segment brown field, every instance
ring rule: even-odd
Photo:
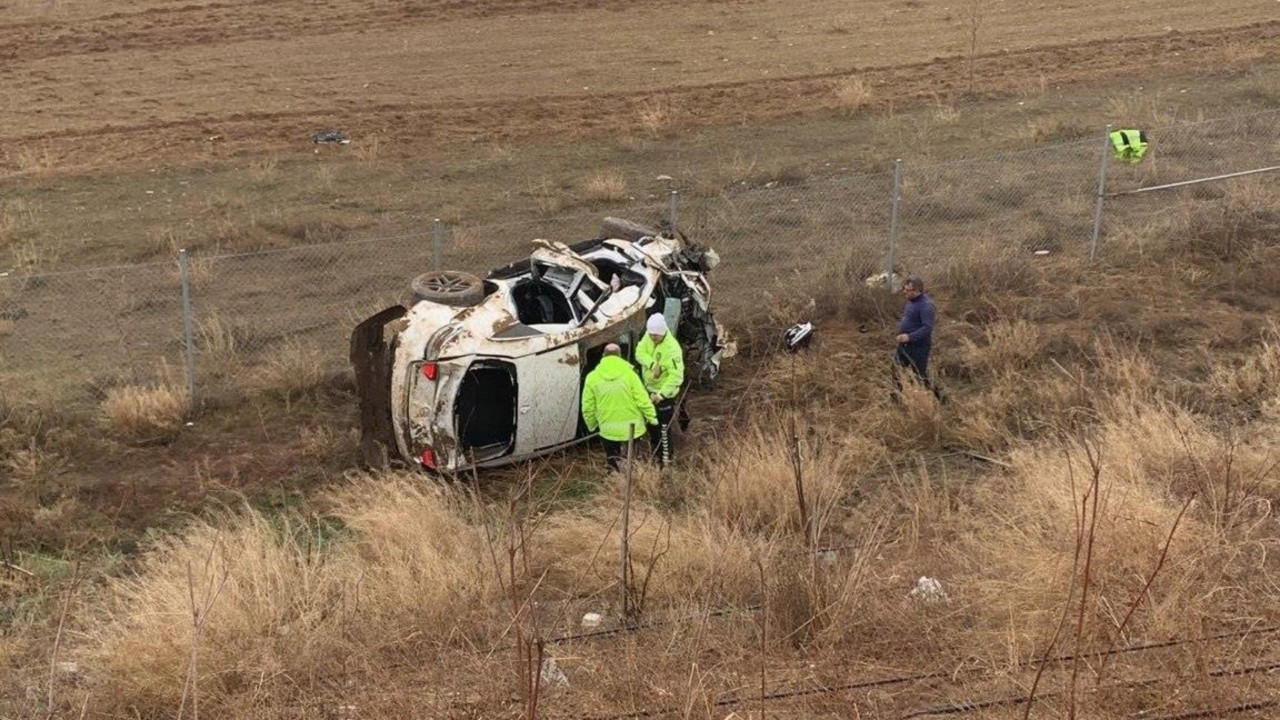
[[[1171,717],[1190,710],[1274,717],[1277,686],[1280,363],[1277,191],[1272,175],[1114,204],[1101,263],[1083,262],[1100,128],[1111,122],[1165,129],[1148,164],[1114,170],[1116,188],[1276,163],[1275,116],[1182,128],[1177,123],[1280,109],[1280,6],[1272,0],[1153,0],[1143,3],[902,0],[378,0],[371,2],[0,0],[0,270],[21,276],[120,263],[155,263],[146,269],[43,275],[0,287],[0,717],[194,717],[264,718],[499,717],[928,717],[1019,718],[1035,684],[1034,718]],[[669,188],[681,189],[685,228],[726,255],[716,281],[722,312],[743,347],[718,392],[698,395],[682,467],[662,478],[646,467],[636,479],[632,548],[643,629],[571,640],[588,610],[620,623],[618,479],[599,472],[593,448],[461,483],[355,473],[354,399],[343,361],[346,327],[427,263],[431,218],[450,222],[445,263],[476,270],[510,258],[532,234],[579,235],[604,214],[661,215]],[[927,272],[943,312],[936,362],[953,402],[941,408],[916,391],[898,408],[886,401],[885,342],[898,299],[860,284],[883,263],[886,175],[844,184],[842,176],[883,171],[899,156],[907,163],[900,263]],[[175,251],[192,249],[202,396],[193,406],[182,388]],[[529,662],[514,647],[544,641],[570,686],[542,688],[530,713]],[[768,343],[799,318],[817,321],[820,343],[807,356],[777,356]],[[820,555],[807,548],[795,497],[794,451],[808,495]],[[352,239],[371,244],[244,258],[217,256]],[[949,598],[925,603],[906,596],[920,575],[940,577]],[[313,147],[309,134],[327,127],[350,132],[348,147]],[[1054,146],[1022,158],[930,163]]]
[[[478,2],[180,3],[18,2],[7,4],[0,39],[7,70],[0,82],[0,146],[5,147],[4,169],[18,172],[47,166],[109,170],[301,150],[313,130],[336,125],[361,138],[381,137],[399,157],[421,157],[448,143],[560,137],[638,129],[645,102],[663,104],[673,126],[718,125],[801,114],[836,103],[828,89],[831,78],[862,77],[881,106],[964,90],[998,91],[1138,74],[1164,74],[1224,65],[1274,51],[1279,30],[1271,0],[1162,0],[1129,5],[881,0],[674,2]],[[976,7],[977,44],[970,43]]]

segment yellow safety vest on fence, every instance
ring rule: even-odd
[[[1136,129],[1123,129],[1110,132],[1110,138],[1116,160],[1132,163],[1137,163],[1141,161],[1147,150],[1149,144],[1143,131]]]

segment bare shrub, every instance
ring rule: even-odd
[[[583,190],[587,199],[598,202],[619,202],[627,199],[627,184],[625,178],[619,173],[615,171],[600,171],[590,176],[584,183]]]
[[[117,436],[134,441],[163,440],[173,437],[181,428],[189,409],[189,399],[184,390],[167,384],[150,386],[122,386],[109,389],[101,407],[102,420],[107,429]]]

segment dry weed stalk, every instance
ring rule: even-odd
[[[187,563],[187,580],[190,616],[192,629],[188,667],[184,682],[182,695],[177,714],[178,720],[183,717],[187,699],[191,699],[192,718],[199,720],[199,648],[207,624],[210,611],[228,582],[230,570],[225,561],[221,563],[222,571],[215,588],[213,583],[212,564],[214,552],[220,548],[216,537],[214,542],[210,546],[202,573],[206,581],[204,586],[209,588],[209,592],[197,604],[195,587],[196,583],[191,564]]]
[[[979,34],[984,18],[983,0],[969,0],[965,9],[965,19],[968,25],[969,37],[969,44],[967,60],[968,82],[968,94],[972,95],[974,91],[975,75],[975,63],[979,38]]]
[[[797,504],[805,543],[811,548],[816,548],[816,540],[809,514],[808,505],[805,498],[804,487],[803,469],[800,452],[800,442],[794,416],[789,419],[790,425],[790,436],[789,457],[794,475]]]
[[[59,611],[57,627],[53,644],[50,654],[47,688],[46,707],[46,719],[52,718],[55,713],[55,684],[58,665],[58,658],[62,643],[66,621],[71,601],[83,577],[81,565],[78,561],[74,567],[72,576],[68,585],[64,591]],[[6,562],[2,566],[21,569]]]
[[[525,720],[535,720],[542,687],[542,672],[544,657],[544,641],[537,616],[533,609],[534,597],[547,575],[545,570],[533,581],[528,550],[532,531],[528,525],[525,505],[531,497],[535,474],[531,465],[523,481],[512,492],[507,499],[504,518],[505,562],[498,560],[496,541],[486,524],[485,530],[489,554],[495,569],[499,586],[506,596],[510,616],[509,627],[515,634],[516,642],[513,648],[515,657],[514,669],[518,695],[521,699]]]
[[[1088,526],[1084,533],[1084,552],[1083,575],[1081,582],[1081,592],[1076,629],[1068,699],[1068,717],[1072,720],[1076,717],[1077,707],[1077,686],[1082,648],[1086,611],[1089,599],[1090,584],[1093,578],[1092,565],[1097,529],[1098,510],[1101,502],[1100,492],[1101,486],[1101,459],[1098,449],[1086,440],[1080,444],[1085,452],[1091,475],[1089,487],[1082,500],[1081,515],[1081,527],[1084,527],[1084,517],[1088,515]]]

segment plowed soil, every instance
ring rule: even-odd
[[[733,123],[782,117],[851,102],[837,90],[847,76],[861,80],[858,104],[882,105],[953,93],[999,91],[1145,73],[1221,67],[1258,59],[1280,49],[1279,5],[1273,0],[1158,0],[1143,3],[896,0],[727,0],[712,2],[653,0],[530,0],[284,3],[276,2],[84,2],[5,5],[0,33],[0,98],[0,170],[99,169],[206,158],[209,154],[279,152],[304,149],[313,131],[336,126],[362,138],[378,136],[408,155],[453,141],[529,138]]]

